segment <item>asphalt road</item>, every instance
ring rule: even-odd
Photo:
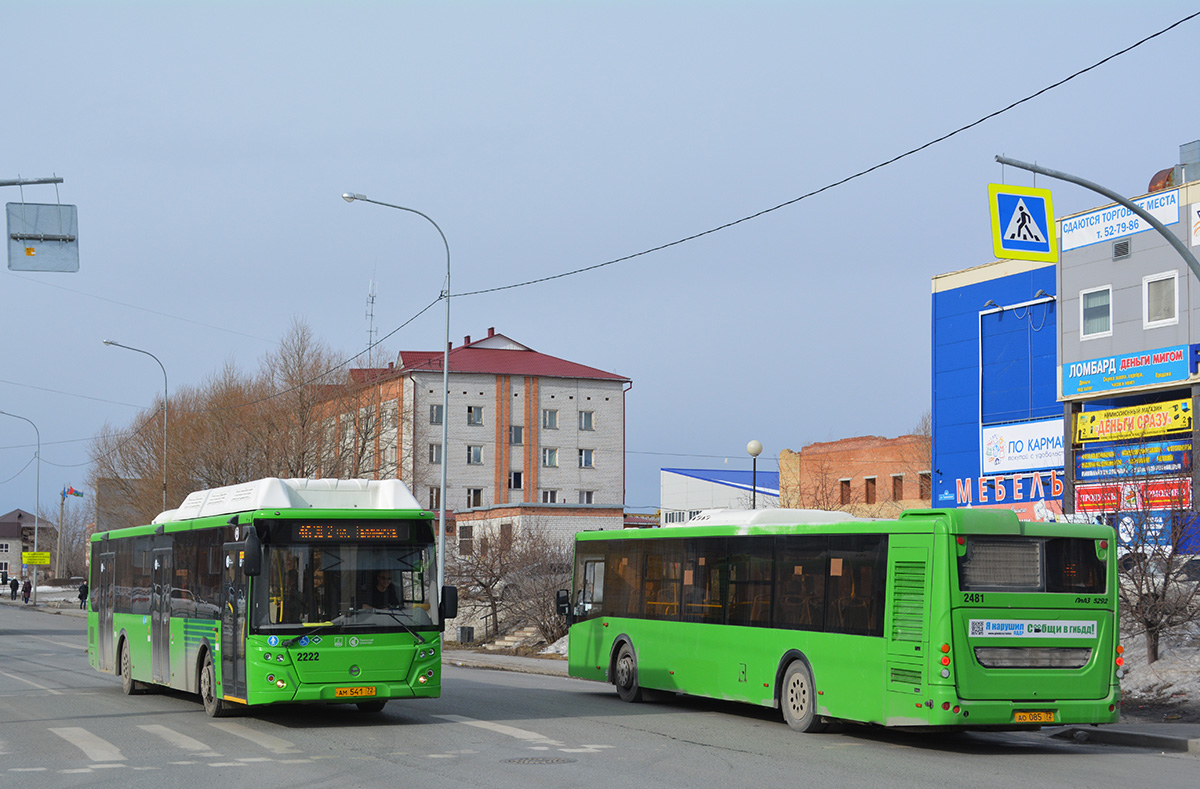
[[[38,787],[94,786],[98,783],[168,787],[239,781],[249,787],[354,786],[618,786],[705,787],[717,785],[770,787],[814,783],[827,786],[1002,787],[1195,786],[1195,757],[1056,740],[1034,733],[921,735],[854,726],[835,734],[799,735],[786,728],[775,711],[696,699],[675,698],[638,705],[622,704],[608,686],[566,678],[447,666],[442,699],[390,703],[382,714],[362,714],[353,707],[304,707],[263,709],[232,719],[208,719],[196,698],[172,692],[123,697],[116,677],[94,673],[86,663],[84,622],[78,619],[0,606],[0,785]]]

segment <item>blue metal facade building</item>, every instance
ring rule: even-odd
[[[933,505],[940,507],[975,506],[1006,506],[1047,520],[1062,512],[1062,462],[1016,473],[989,474],[984,467],[983,429],[1027,424],[1063,418],[1063,407],[1057,400],[1057,336],[1056,265],[1005,260],[933,278],[932,304],[932,429]]]

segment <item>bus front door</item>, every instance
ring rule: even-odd
[[[245,669],[245,648],[247,601],[247,584],[243,571],[244,543],[226,543],[224,547],[223,594],[221,640],[221,670],[223,695],[244,701],[246,692]]]
[[[168,684],[170,680],[170,619],[171,603],[172,551],[169,547],[153,551],[153,567],[151,609],[151,652],[152,676],[154,681],[161,684]]]
[[[113,618],[115,559],[115,553],[99,553],[99,570],[96,588],[90,591],[93,597],[92,606],[98,611],[98,628],[97,669],[104,671],[112,670],[114,665],[113,650]]]

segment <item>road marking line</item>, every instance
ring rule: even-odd
[[[562,744],[553,741],[541,734],[527,730],[517,728],[502,724],[479,720],[457,715],[434,715],[432,717],[485,729],[521,740],[541,742],[556,745]]]
[[[7,672],[0,671],[0,675],[2,675],[25,683],[37,688],[48,692],[54,695],[61,695],[61,691],[54,689],[48,687],[24,678]]]
[[[65,647],[87,651],[87,645],[82,646],[77,644],[58,641],[48,638],[34,635],[30,637],[45,641],[52,644]]]
[[[221,755],[214,751],[206,744],[189,736],[173,730],[166,726],[155,724],[137,726],[142,730],[161,738],[171,745],[175,746],[189,752],[195,756],[212,758]]]
[[[291,753],[291,754],[303,752],[296,749],[294,743],[278,738],[268,734],[256,731],[238,723],[230,722],[216,722],[210,721],[209,725],[227,733],[250,741],[268,750],[278,754]]]
[[[48,730],[80,749],[88,759],[99,762],[125,761],[126,757],[121,753],[120,749],[103,739],[80,727],[49,728]]]

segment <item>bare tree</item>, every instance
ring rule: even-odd
[[[46,547],[53,553],[53,562],[49,568],[57,572],[61,578],[69,578],[84,575],[86,570],[86,551],[90,532],[89,525],[94,522],[94,509],[90,499],[80,502],[72,502],[71,497],[67,497],[62,503],[60,520],[58,509],[44,508],[39,512],[44,529],[46,524],[56,524],[55,528],[46,530],[51,539]]]
[[[523,522],[519,536],[513,545],[515,573],[506,588],[506,598],[511,601],[511,613],[518,620],[536,626],[542,638],[552,644],[567,633],[567,620],[556,611],[556,591],[570,588],[572,577],[573,545],[569,538],[554,533],[538,519],[533,518]]]

